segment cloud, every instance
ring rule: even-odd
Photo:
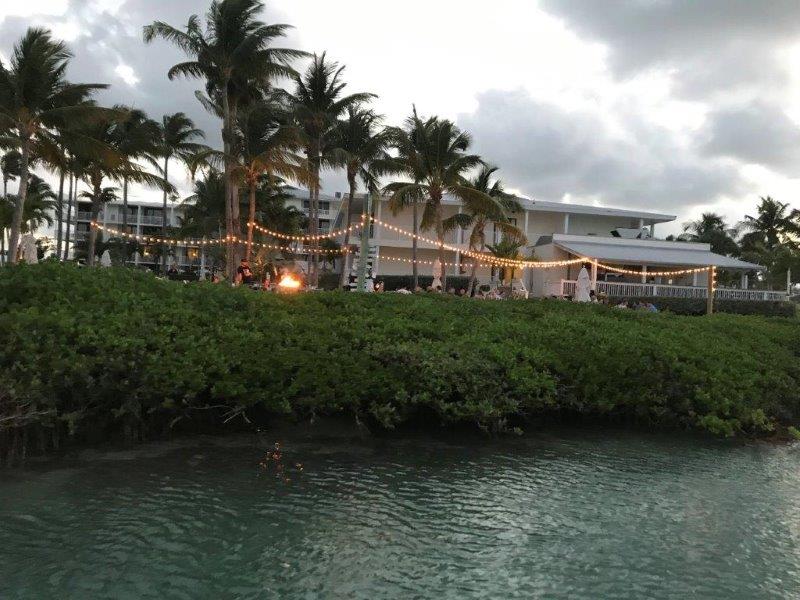
[[[507,186],[526,191],[540,199],[559,200],[568,195],[576,200],[598,201],[606,205],[636,208],[665,212],[682,212],[696,204],[706,204],[723,195],[738,192],[740,181],[736,169],[723,161],[699,156],[693,149],[680,142],[672,132],[649,122],[633,112],[628,115],[620,133],[606,124],[601,115],[590,111],[567,111],[554,104],[539,102],[521,89],[513,92],[494,90],[479,94],[479,105],[476,112],[459,116],[459,124],[473,134],[476,150],[490,162],[501,166],[500,173]]]
[[[800,162],[800,127],[783,112],[781,107],[760,102],[754,102],[746,105],[717,109],[710,113],[700,135],[704,139],[703,148],[707,155],[725,156],[737,159],[745,163],[753,163],[762,165],[778,170],[792,171]]]
[[[640,70],[654,68],[669,70],[675,78],[677,94],[695,97],[705,97],[720,91],[767,89],[784,86],[790,74],[775,52],[776,47],[798,41],[798,24],[800,20],[800,3],[795,0],[771,0],[767,3],[748,0],[628,0],[601,2],[594,0],[542,0],[543,9],[562,18],[579,33],[606,44],[610,51],[610,63],[619,77],[626,77]]]

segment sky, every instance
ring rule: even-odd
[[[420,114],[451,118],[473,136],[473,150],[496,167],[506,187],[530,198],[646,210],[677,215],[678,220],[658,233],[673,233],[705,211],[721,212],[732,224],[753,212],[759,197],[768,195],[800,208],[800,2],[796,0],[615,0],[495,0],[491,3],[453,0],[386,2],[370,0],[268,0],[262,19],[294,26],[284,45],[327,54],[346,68],[347,91],[377,93],[375,107],[388,124],[400,124],[415,104]],[[213,143],[219,140],[219,122],[205,112],[193,96],[201,81],[168,81],[165,71],[184,56],[163,41],[144,45],[141,28],[155,19],[182,26],[191,14],[204,14],[208,0],[5,0],[0,3],[0,59],[7,60],[14,42],[30,25],[45,26],[69,43],[75,55],[68,74],[72,81],[111,83],[100,99],[106,103],[124,103],[144,109],[152,116],[181,111],[191,115]],[[346,190],[341,173],[327,173],[322,181],[326,192]],[[157,199],[159,192],[137,189],[134,196]],[[192,182],[184,175],[177,183],[186,195]]]

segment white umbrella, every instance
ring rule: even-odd
[[[590,302],[590,295],[591,281],[589,273],[586,267],[582,267],[577,280],[575,300],[578,302]]]
[[[432,276],[433,274],[432,288],[435,290],[442,287],[442,283],[440,278],[441,272],[441,261],[437,258],[433,266],[433,271]]]
[[[21,238],[19,246],[19,257],[21,261],[30,264],[34,264],[38,263],[38,256],[36,246],[36,241],[32,233],[26,233]]]
[[[112,264],[112,262],[109,250],[105,250],[101,256],[100,261],[100,265],[103,267],[110,267]]]

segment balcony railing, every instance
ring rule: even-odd
[[[91,211],[77,211],[77,213],[76,220],[81,221],[90,221],[92,220],[92,216]]]
[[[703,299],[707,298],[707,287],[679,286],[647,283],[609,282],[597,281],[596,286],[596,292],[610,297],[623,298],[646,297],[681,298],[694,298]],[[726,300],[775,301],[784,301],[788,299],[786,292],[761,290],[750,290],[730,288],[717,288],[714,295],[715,299]],[[547,295],[566,296],[575,296],[576,292],[577,282],[573,280],[562,280],[551,284]]]

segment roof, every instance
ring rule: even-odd
[[[552,244],[574,255],[622,264],[677,266],[715,266],[721,268],[741,270],[765,270],[762,266],[711,252],[710,244],[700,243],[614,238],[604,238],[592,236],[582,236],[555,234],[552,238]]]
[[[647,224],[671,222],[677,219],[676,215],[607,207],[528,199],[520,196],[514,197],[522,205],[524,210],[534,212],[552,212],[564,214],[585,214],[637,219],[643,219]],[[450,195],[444,197],[445,204],[460,204],[460,200]]]

